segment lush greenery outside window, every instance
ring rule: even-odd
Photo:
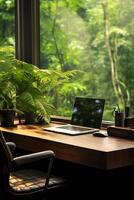
[[[10,45],[15,46],[15,23],[14,6],[14,0],[0,0],[0,43],[1,47],[4,46],[8,46]]]
[[[112,120],[112,114],[113,106],[119,105],[122,109],[126,105],[130,105],[134,108],[134,55],[134,0],[62,0],[40,0],[40,42],[41,50],[40,48],[41,67],[44,68],[60,69],[64,71],[72,69],[80,70],[81,72],[72,79],[69,83],[63,84],[63,86],[57,87],[50,91],[50,99],[54,104],[56,108],[55,114],[59,115],[70,116],[70,112],[75,96],[85,96],[102,98],[106,99],[104,119],[108,120]]]

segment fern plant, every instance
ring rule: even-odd
[[[36,115],[37,119],[42,119],[49,123],[51,111],[54,109],[53,105],[48,102],[47,94],[50,89],[55,87],[55,86],[67,81],[76,74],[76,71],[65,72],[50,70],[44,70],[37,67],[31,64],[18,60],[14,58],[12,48],[6,47],[1,47],[0,50],[0,109],[13,109],[19,113],[28,113],[32,112]]]

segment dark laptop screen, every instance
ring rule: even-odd
[[[102,121],[103,114],[105,101],[104,99],[87,98],[83,97],[76,97],[73,109],[72,117],[71,122],[71,124],[77,125],[90,127],[94,128],[98,128],[100,129]]]

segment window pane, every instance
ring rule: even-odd
[[[1,0],[0,3],[0,43],[1,47],[4,46],[8,46],[10,45],[14,47],[15,45],[15,21],[14,4],[14,0]]]
[[[81,71],[67,83],[56,87],[51,90],[48,96],[56,108],[55,114],[59,115],[70,116],[70,112],[73,104],[75,96],[83,96],[105,98],[106,100],[104,116],[104,120],[112,120],[113,118],[112,112],[114,106],[119,105],[120,109],[124,109],[125,105],[131,105],[131,112],[133,111],[134,103],[134,65],[133,67],[134,59],[134,0],[111,0],[107,1],[87,0],[41,0],[40,3],[40,14],[41,42],[40,40],[41,48],[40,52],[41,62],[41,68],[58,69],[64,71],[76,69]]]

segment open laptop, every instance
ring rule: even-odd
[[[74,105],[70,124],[61,125],[48,127],[43,127],[44,130],[50,131],[58,133],[66,134],[71,135],[78,135],[87,133],[91,133],[95,132],[99,130],[101,126],[104,108],[105,100],[103,99],[92,98],[84,97],[76,97]]]

